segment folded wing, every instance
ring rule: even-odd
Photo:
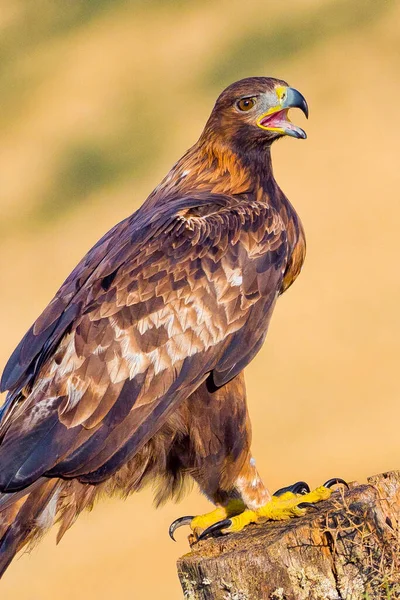
[[[151,438],[178,404],[192,393],[211,373],[216,385],[222,385],[243,369],[262,344],[287,261],[287,246],[284,228],[278,214],[265,204],[238,201],[222,196],[171,199],[159,213],[142,209],[115,227],[89,252],[60,289],[55,298],[27,333],[11,357],[2,377],[2,388],[9,390],[0,427],[0,491],[16,491],[25,487],[44,474],[48,476],[75,477],[84,482],[96,483],[110,476]]]

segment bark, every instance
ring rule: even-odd
[[[400,471],[381,474],[368,479],[368,485],[352,484],[349,491],[335,491],[329,501],[321,503],[316,510],[310,509],[305,517],[288,521],[251,525],[241,532],[193,544],[191,552],[178,560],[178,573],[186,600],[367,600],[400,598]]]

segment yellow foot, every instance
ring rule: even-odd
[[[199,540],[211,535],[241,531],[247,525],[251,523],[256,523],[268,520],[276,521],[289,519],[293,517],[300,517],[304,515],[309,507],[314,507],[317,503],[327,499],[331,496],[332,492],[331,486],[338,482],[348,486],[343,480],[336,478],[327,482],[313,491],[301,494],[285,490],[296,489],[296,484],[278,492],[274,495],[270,501],[263,506],[255,510],[245,510],[239,514],[224,519],[210,526],[198,536]]]
[[[229,518],[231,518],[244,512],[245,506],[241,499],[235,499],[228,502],[227,506],[221,506],[210,512],[197,516],[187,516],[178,518],[170,525],[169,532],[170,537],[175,541],[174,532],[180,527],[184,525],[189,525],[196,538],[199,537],[202,532],[215,524]]]

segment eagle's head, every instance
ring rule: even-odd
[[[308,105],[303,95],[284,81],[272,78],[262,77],[252,77],[235,82],[225,89],[218,98],[206,127],[207,130],[228,143],[233,143],[236,148],[245,148],[256,145],[269,145],[276,139],[285,135],[306,139],[306,134],[303,129],[293,124],[288,117],[289,108],[300,108],[308,118]]]

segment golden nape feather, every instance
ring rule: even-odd
[[[14,351],[4,370],[0,388],[9,391],[0,415],[0,572],[4,571],[18,550],[34,541],[56,521],[60,522],[59,540],[84,508],[91,507],[99,494],[130,494],[148,482],[157,483],[157,502],[182,494],[185,481],[193,480],[218,508],[213,518],[194,521],[192,529],[211,524],[214,518],[262,508],[271,499],[256,470],[250,449],[251,429],[247,410],[243,370],[263,344],[276,299],[297,277],[304,259],[305,241],[299,218],[273,178],[270,149],[273,141],[282,136],[306,137],[303,131],[284,119],[289,107],[298,107],[308,113],[304,97],[284,82],[269,78],[249,78],[231,85],[219,97],[199,141],[176,164],[139,210],[111,229],[83,258]]]

